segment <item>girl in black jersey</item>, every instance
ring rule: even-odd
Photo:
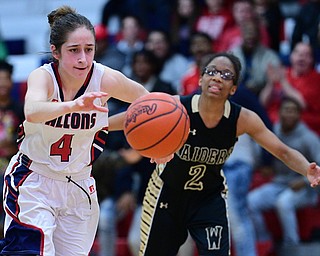
[[[165,159],[170,161],[165,164],[158,164],[151,178],[144,198],[141,228],[141,240],[140,255],[153,256],[173,256],[177,254],[179,248],[185,241],[189,232],[196,244],[200,256],[206,255],[225,256],[230,255],[229,231],[226,198],[227,194],[226,180],[222,168],[224,163],[232,151],[239,135],[247,133],[260,145],[282,161],[293,170],[307,177],[313,187],[320,184],[320,167],[314,163],[309,163],[302,154],[281,142],[264,124],[257,114],[228,100],[229,96],[236,92],[241,66],[237,57],[228,53],[218,53],[212,57],[205,67],[199,80],[201,88],[201,93],[180,98],[190,117],[190,133],[186,142],[176,154]]]

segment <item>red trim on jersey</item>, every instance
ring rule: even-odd
[[[60,95],[61,101],[64,101],[64,96],[62,88],[62,83],[61,78],[58,71],[58,64],[56,63],[51,63],[52,68],[56,79],[58,84]],[[94,68],[94,63],[93,63],[91,68],[86,78],[84,83],[77,93],[74,98],[75,99],[79,97],[84,94],[84,93],[86,89],[87,88],[92,76]]]

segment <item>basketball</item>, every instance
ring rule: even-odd
[[[125,116],[124,131],[127,140],[131,147],[139,152],[143,156],[151,158],[162,158],[178,151],[185,142],[189,134],[190,122],[189,117],[185,108],[178,99],[169,94],[157,92],[153,92],[139,98],[132,103],[128,108]]]

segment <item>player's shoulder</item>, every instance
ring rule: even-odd
[[[48,69],[43,67],[42,65],[41,67],[39,67],[31,71],[29,75],[29,80],[32,79],[46,79],[50,77],[50,74]]]
[[[237,124],[238,135],[240,135],[244,133],[248,133],[261,128],[264,126],[263,122],[259,116],[258,115],[258,114],[251,110],[244,107],[241,107],[241,108]]]
[[[189,114],[192,112],[197,112],[197,111],[193,109],[198,107],[198,102],[200,95],[198,94],[191,94],[187,95],[179,95],[180,102],[184,105],[186,109]]]
[[[245,119],[242,121],[248,120],[252,121],[252,120],[254,121],[255,119],[259,119],[259,116],[253,111],[247,108],[243,107],[241,107],[239,116],[241,119]]]
[[[105,74],[102,74],[110,79],[115,78],[122,77],[124,76],[121,72],[117,70],[107,66],[100,63],[94,63],[96,69],[100,70]]]

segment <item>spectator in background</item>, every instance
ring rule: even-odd
[[[317,43],[318,43],[317,47],[315,51],[316,51],[315,56],[316,56],[315,63],[315,67],[318,73],[319,72],[320,74],[320,19],[318,23],[317,39]]]
[[[94,26],[94,27],[96,38],[96,47],[95,58],[96,60],[102,58],[102,57],[104,54],[109,45],[108,38],[108,31],[107,27],[103,24],[98,24]]]
[[[122,72],[128,76],[131,76],[131,67],[132,55],[137,51],[143,49],[144,45],[144,31],[140,24],[138,19],[134,16],[125,16],[122,20],[121,31],[118,33],[116,42],[110,42],[110,35],[106,27],[102,24],[97,24],[95,27],[97,46],[97,51],[95,56],[95,60],[99,61],[103,64]]]
[[[131,16],[125,16],[122,20],[121,26],[121,30],[119,34],[119,37],[116,43],[117,50],[121,52],[124,56],[124,65],[121,70],[126,76],[131,76],[131,63],[133,54],[137,51],[143,49],[144,45],[144,41],[141,37],[143,33],[143,29],[140,24],[140,22],[137,17],[129,15]]]
[[[283,97],[291,97],[298,101],[303,109],[301,118],[310,128],[320,136],[320,118],[316,118],[320,112],[320,83],[319,85],[320,75],[315,69],[312,48],[308,43],[299,42],[301,43],[296,44],[290,56],[290,67],[284,68],[275,68],[269,67],[269,80],[266,86],[262,91],[260,96],[260,100],[267,110],[271,120],[274,122],[278,120],[278,111],[280,107],[280,103]]]
[[[158,61],[156,57],[152,51],[146,50],[142,50],[137,52],[133,55],[132,64],[132,79],[138,82],[144,86],[148,91],[157,92],[164,92],[173,95],[177,93],[170,83],[163,81],[158,75],[159,68]]]
[[[196,22],[196,31],[207,33],[211,37],[213,44],[213,49],[216,53],[217,47],[220,43],[221,36],[225,31],[227,29],[233,25],[234,23],[231,11],[230,10],[223,0],[205,0],[205,4],[201,11],[201,12]]]
[[[181,86],[179,92],[180,95],[185,95],[196,92],[199,88],[199,80],[202,70],[202,61],[203,57],[213,52],[212,47],[212,41],[209,35],[205,33],[201,32],[195,32],[191,38],[190,51],[192,54],[192,60],[190,68],[186,72],[182,77]]]
[[[1,171],[0,180],[0,188],[2,194],[3,178],[3,173],[6,168],[9,161],[12,156],[16,153],[17,149],[16,139],[17,129],[19,125],[24,119],[23,111],[23,107],[19,100],[12,98],[13,80],[12,82],[13,67],[11,64],[3,60],[0,60],[0,173]],[[0,237],[3,238],[3,209],[1,203],[0,212]]]
[[[295,26],[292,33],[291,43],[292,43],[291,49],[293,49],[296,44],[302,41],[309,42],[314,52],[319,47],[317,39],[317,35],[318,25],[320,21],[320,0],[307,0],[302,6],[298,15],[295,22]]]
[[[96,47],[95,60],[107,66],[117,70],[121,71],[125,65],[125,58],[126,58],[125,54],[117,49],[117,47],[109,42],[109,34],[107,29],[103,24],[99,24],[95,26],[96,40]]]
[[[112,38],[116,36],[116,34],[120,32],[121,22],[122,19],[126,16],[131,14],[134,9],[130,7],[130,2],[134,2],[134,0],[133,1],[129,0],[106,0],[106,2],[104,6],[103,6],[101,18],[101,24],[109,28],[109,32],[111,37]]]
[[[240,60],[243,68],[241,73],[242,79],[240,82],[239,88],[243,86],[245,87],[258,96],[261,90],[265,87],[267,80],[267,70],[270,65],[277,67],[281,66],[280,65],[280,59],[277,53],[271,49],[262,45],[260,39],[259,21],[250,20],[245,22],[241,24],[241,30],[243,41],[241,45],[232,49],[232,51]]]
[[[195,29],[195,23],[199,15],[200,5],[196,0],[175,0],[170,28],[171,28],[172,43],[176,51],[182,54],[187,57],[190,57],[191,54],[190,49],[190,40],[193,33]]]
[[[104,6],[103,7],[101,20],[101,24],[108,28],[110,36],[111,43],[115,43],[113,42],[117,40],[117,35],[120,33],[121,29],[121,24],[124,17],[128,16],[133,15],[133,10],[135,10],[135,14],[137,13],[137,9],[139,5],[140,0],[107,0]]]
[[[267,30],[268,36],[270,40],[268,46],[272,49],[277,52],[279,52],[280,48],[280,42],[283,38],[282,32],[283,34],[284,19],[279,4],[277,0],[254,0],[255,12],[256,13],[257,13],[260,20],[262,24]]]
[[[102,15],[102,24],[103,24],[111,28],[111,34],[113,35],[117,34],[120,30],[120,22],[125,16],[129,16],[134,15],[141,21],[141,25],[148,31],[156,29],[165,30],[163,31],[169,32],[170,28],[170,22],[172,6],[172,1],[162,0],[110,0],[106,2],[103,8]]]
[[[190,64],[187,58],[181,54],[175,52],[172,46],[171,40],[169,35],[163,31],[159,30],[154,30],[149,32],[147,39],[145,43],[145,48],[153,52],[157,58],[160,64],[160,71],[159,76],[162,80],[172,84],[172,85],[177,92],[180,88],[181,80],[183,75],[188,69]]]
[[[17,129],[19,125],[24,119],[23,111],[23,107],[17,99],[13,99],[11,93],[12,93],[13,85],[12,77],[13,71],[13,66],[9,63],[5,61],[0,61],[0,161],[1,171],[5,170],[7,164],[10,159],[17,151],[16,136]]]
[[[253,173],[258,164],[260,157],[260,147],[251,139],[249,135],[246,134],[239,136],[238,140],[231,155],[226,162],[223,169],[228,183],[228,201],[231,237],[234,251],[237,256],[257,256],[256,245],[253,239],[248,238],[254,234],[254,227],[248,211],[247,198],[252,180]]]
[[[248,204],[256,232],[256,240],[261,241],[272,240],[265,224],[263,214],[264,211],[271,209],[275,210],[279,218],[283,232],[283,246],[297,245],[300,241],[296,214],[296,210],[303,207],[317,204],[318,195],[317,191],[309,186],[306,178],[293,172],[282,162],[275,158],[272,164],[273,169],[273,173],[268,175],[274,175],[272,181],[261,186],[249,192],[248,199]],[[301,105],[296,101],[290,98],[286,98],[282,100],[279,112],[280,121],[275,124],[274,129],[275,134],[287,145],[301,152],[310,161],[319,161],[320,157],[319,153],[320,149],[320,144],[319,137],[301,121]],[[253,239],[253,237],[247,237],[247,239]],[[288,256],[293,254],[284,254]]]
[[[224,33],[222,33],[220,42],[217,46],[217,51],[228,51],[242,44],[243,40],[241,30],[241,24],[247,21],[253,20],[257,18],[256,11],[255,13],[253,2],[250,0],[234,0],[232,7],[232,12],[235,23],[232,27],[228,28]],[[259,22],[260,26],[259,26],[261,38],[261,44],[268,47],[270,39],[265,25]]]

